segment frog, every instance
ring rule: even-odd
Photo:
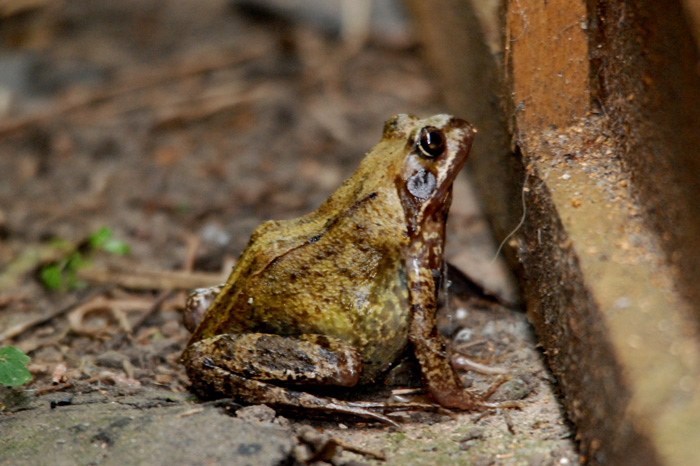
[[[214,288],[195,291],[187,301],[192,335],[181,358],[196,393],[225,395],[248,404],[267,404],[271,407],[333,415],[345,415],[396,424],[385,412],[400,408],[386,403],[344,400],[327,394],[377,383],[406,356],[417,362],[421,383],[438,407],[470,411],[501,406],[487,400],[486,394],[478,394],[465,389],[451,363],[447,344],[436,326],[437,296],[445,281],[445,227],[452,198],[452,185],[469,155],[476,130],[469,122],[443,113],[423,119],[400,113],[385,122],[380,142],[366,154],[356,171],[317,210],[296,219],[264,222],[254,232],[225,284]]]

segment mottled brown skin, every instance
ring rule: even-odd
[[[443,267],[444,228],[451,199],[452,184],[469,153],[474,131],[468,122],[441,114],[423,120],[400,114],[386,122],[382,139],[365,157],[355,174],[314,212],[294,220],[265,222],[254,232],[237,265],[196,328],[182,357],[189,376],[198,391],[226,394],[248,403],[266,403],[274,406],[346,414],[392,422],[380,412],[387,407],[369,403],[354,403],[312,395],[303,391],[303,386],[328,385],[347,387],[372,382],[385,373],[410,348],[418,361],[424,386],[440,405],[451,408],[472,409],[492,405],[464,390],[449,361],[444,342],[437,330],[435,320],[437,291]]]

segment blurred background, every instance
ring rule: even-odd
[[[151,388],[186,395],[188,381],[178,360],[189,336],[180,321],[186,290],[222,282],[256,226],[265,220],[294,218],[312,211],[352,173],[365,153],[380,140],[384,121],[396,113],[408,113],[423,117],[469,106],[439,84],[438,73],[425,56],[402,2],[388,0],[360,1],[0,0],[0,346],[13,345],[29,355],[33,380],[25,387],[37,394],[68,391],[82,395],[99,390],[104,396],[143,395]],[[503,308],[473,313],[455,305],[441,321],[441,328],[471,359],[507,367],[514,380],[503,399],[518,399],[535,393],[530,412],[515,412],[519,444],[528,450],[519,464],[547,464],[552,459],[575,460],[574,444],[524,314]],[[502,262],[494,260],[496,247],[466,176],[457,179],[448,232],[447,259],[504,299],[517,302],[517,293]],[[511,453],[513,419],[465,412],[492,433],[450,437],[447,449],[471,459]],[[440,425],[428,435],[418,422],[411,437],[426,454],[425,464],[435,464]],[[497,54],[500,29],[484,20],[485,45]],[[384,449],[394,438],[387,433],[352,440]],[[472,372],[464,382],[485,390],[489,376]],[[498,2],[475,2],[484,18],[494,17]],[[475,154],[486,152],[488,136],[477,135]],[[403,461],[416,461],[413,450],[404,446]],[[467,52],[455,56],[455,63],[470,64]],[[11,405],[0,390],[0,410]],[[473,440],[485,445],[466,454]],[[165,418],[168,425],[179,425],[180,419]],[[206,436],[206,432],[188,432],[182,436]],[[361,437],[362,428],[343,432]],[[473,69],[473,74],[488,76],[486,69]],[[82,437],[66,433],[70,443]],[[494,106],[498,99],[483,95]]]
[[[118,320],[108,312],[85,311],[78,320],[52,319],[97,292],[86,284],[144,290],[188,289],[222,281],[255,227],[264,220],[298,217],[314,209],[353,172],[366,151],[379,141],[384,121],[398,112],[423,116],[446,112],[433,69],[425,60],[400,1],[277,2],[140,0],[118,2],[100,1],[3,1],[0,6],[0,287],[3,296],[0,339],[31,353],[38,378],[51,376],[51,364],[65,360],[58,348],[67,343],[74,359],[92,365],[101,349],[93,337],[126,333],[162,332],[166,337],[155,352],[163,363],[163,377],[179,387],[183,380],[176,362],[187,335],[178,320],[184,294],[154,315],[127,309]],[[451,214],[448,257],[499,295],[514,301],[515,292],[502,263],[492,261],[496,249],[465,178],[459,178]],[[92,245],[101,235],[123,248],[114,252]],[[76,365],[68,364],[73,376],[86,375]],[[183,273],[184,277],[163,276],[166,271]]]

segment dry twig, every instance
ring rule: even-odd
[[[46,322],[56,317],[64,314],[70,311],[76,307],[92,299],[97,295],[104,292],[104,288],[93,290],[88,296],[81,299],[77,299],[72,303],[62,308],[52,310],[44,314],[27,320],[9,328],[0,333],[0,341],[15,338],[29,329]]]
[[[78,279],[99,283],[115,284],[125,288],[137,290],[187,290],[218,285],[227,279],[223,274],[186,272],[180,271],[158,271],[148,270],[123,272],[104,269],[92,268],[90,269],[82,269],[77,272]]]
[[[98,90],[82,94],[78,96],[73,95],[57,98],[53,104],[48,106],[47,109],[28,116],[7,120],[0,125],[0,136],[10,134],[56,118],[92,105],[100,104],[134,92],[142,91],[153,87],[165,85],[179,80],[220,70],[234,67],[260,56],[265,51],[251,47],[244,53],[226,53],[211,57],[198,57],[182,62],[167,65],[156,71],[151,66],[121,85],[111,83]]]

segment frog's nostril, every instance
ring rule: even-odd
[[[467,121],[460,118],[452,117],[449,122],[448,125],[453,128],[468,129],[473,133],[476,132],[472,124]]]

